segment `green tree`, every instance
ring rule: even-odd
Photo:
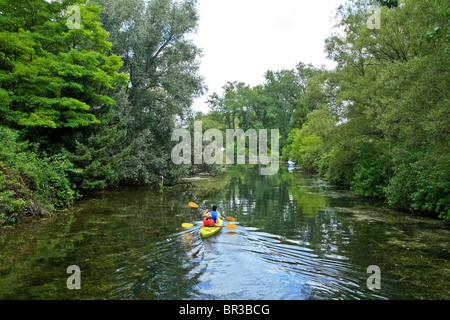
[[[239,128],[244,130],[255,129],[258,133],[260,129],[278,129],[280,133],[280,147],[285,148],[288,135],[292,128],[300,128],[306,119],[306,115],[317,107],[317,102],[313,99],[305,100],[306,94],[310,89],[309,80],[322,71],[311,66],[300,63],[293,70],[267,71],[265,75],[265,80],[263,84],[252,87],[242,82],[229,82],[223,86],[223,93],[220,97],[216,92],[210,96],[208,101],[212,111],[222,115],[222,122],[231,129]]]
[[[180,178],[184,171],[172,164],[170,158],[173,145],[169,138],[175,127],[175,118],[186,119],[192,112],[190,108],[194,97],[202,93],[203,88],[202,79],[198,74],[200,51],[187,36],[196,30],[198,19],[196,1],[188,0],[183,1],[161,0],[144,1],[140,0],[99,0],[98,2],[104,9],[101,15],[102,24],[110,34],[114,53],[123,57],[124,63],[121,71],[130,76],[130,84],[126,89],[127,103],[114,109],[119,117],[127,117],[124,125],[128,133],[127,144],[131,146],[129,157],[126,158],[120,172],[120,178],[123,182],[133,184],[147,184],[160,181],[162,176],[167,181],[174,181]]]
[[[324,171],[324,167],[323,159],[329,150],[325,149],[330,146],[325,144],[325,139],[329,139],[333,130],[335,130],[336,121],[334,117],[329,114],[329,111],[324,108],[318,108],[307,115],[307,118],[301,129],[293,129],[289,134],[287,145],[283,151],[286,157],[291,159],[298,164],[303,171],[316,173]]]
[[[128,155],[131,147],[121,148],[126,139],[127,132],[121,128],[123,121],[113,124],[112,113],[103,121],[106,123],[90,128],[93,132],[85,142],[81,143],[76,140],[76,147],[73,153],[63,149],[63,153],[74,165],[79,170],[74,172],[71,179],[82,192],[99,190],[118,185],[119,181],[119,170],[124,160]]]
[[[112,107],[115,102],[111,97],[120,92],[120,87],[127,84],[128,74],[118,73],[123,64],[121,57],[111,53],[112,43],[106,40],[110,33],[103,29],[99,19],[100,7],[93,2],[82,0],[77,2],[65,0],[60,2],[34,1],[13,1],[5,0],[0,3],[0,123],[9,127],[20,130],[24,139],[39,143],[37,151],[42,158],[49,154],[58,157],[63,150],[66,157],[74,162],[75,168],[68,171],[72,179],[73,189],[84,191],[102,188],[117,183],[117,170],[127,150],[123,143],[126,132],[104,119],[112,112]],[[70,13],[65,11],[72,5],[76,5],[80,10],[80,28],[69,28]]]
[[[38,140],[51,130],[53,140],[68,134],[74,129],[100,123],[92,111],[93,107],[113,104],[113,100],[107,95],[107,89],[112,89],[116,84],[123,83],[127,76],[117,73],[122,64],[120,57],[109,54],[112,44],[106,40],[108,33],[102,29],[97,17],[101,9],[93,3],[81,0],[77,2],[67,1],[49,3],[45,1],[15,1],[5,0],[1,2],[0,37],[0,122],[7,126],[23,130],[28,138]],[[61,14],[71,3],[80,6],[82,23],[80,29],[68,29],[67,24],[68,14]]]
[[[316,99],[337,121],[322,140],[323,147],[320,159],[320,172],[333,181],[348,184],[356,191],[364,195],[385,198],[390,204],[413,210],[434,212],[443,218],[448,218],[450,205],[448,194],[449,187],[449,134],[448,94],[450,85],[448,43],[446,36],[448,28],[448,6],[445,1],[418,1],[404,0],[398,6],[390,2],[381,8],[382,24],[380,29],[369,29],[366,24],[368,17],[367,9],[374,1],[354,1],[338,8],[338,25],[344,32],[334,34],[327,39],[325,48],[329,58],[338,63],[334,71],[320,73],[311,80],[312,88],[306,99]]]

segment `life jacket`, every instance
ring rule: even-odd
[[[214,221],[212,219],[208,220],[209,219],[205,219],[203,220],[204,226],[208,227],[213,225],[214,223]]]
[[[218,214],[218,212],[216,211],[211,211],[209,212],[211,215],[212,220],[214,220],[214,222],[218,222],[216,221]]]

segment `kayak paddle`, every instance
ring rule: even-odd
[[[184,228],[189,228],[195,226],[193,224],[187,223],[183,223],[182,226]]]
[[[199,207],[196,203],[192,202],[189,202],[188,204],[190,207],[197,208]]]
[[[192,202],[189,202],[188,205],[193,208],[199,208],[199,207],[196,203]],[[225,217],[228,221],[235,222],[236,220],[235,218],[231,217]]]
[[[232,224],[228,224],[224,226],[222,226],[220,227],[225,227],[229,229],[236,229],[237,227],[236,225]],[[194,226],[194,224],[187,223],[183,223],[182,226],[184,228],[189,228]],[[203,225],[202,225],[198,225],[196,226],[203,227]]]
[[[227,224],[225,227],[229,229],[236,229],[237,227],[236,225],[232,224]],[[188,205],[193,208],[199,208],[198,204],[197,204],[193,202],[189,202]],[[187,223],[183,223],[182,226],[184,228],[189,228],[194,226],[193,224]],[[233,222],[237,221],[236,220],[235,218],[231,217],[226,217],[227,220]],[[197,225],[200,226],[202,225]]]

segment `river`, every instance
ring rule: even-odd
[[[303,175],[284,166],[274,176],[259,176],[257,169],[242,165],[228,168],[226,174],[217,177],[201,176],[189,179],[189,183],[156,191],[145,188],[128,188],[100,193],[96,198],[77,202],[73,207],[41,217],[26,218],[10,228],[0,228],[0,299],[177,299],[317,300],[328,299],[450,299],[450,232],[441,221],[394,210],[380,201],[359,197],[346,188],[331,185],[317,177]],[[211,238],[201,239],[198,226],[186,229],[181,227],[182,223],[200,224],[204,209],[216,203],[220,213],[236,218],[237,229],[225,229]],[[68,290],[67,285],[67,268],[72,265],[79,266],[81,290]],[[368,289],[369,266],[379,267],[380,288]],[[188,207],[190,201],[200,204],[199,210]]]

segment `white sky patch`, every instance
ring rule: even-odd
[[[298,62],[311,63],[317,67],[324,65],[330,68],[334,67],[335,63],[326,59],[324,51],[324,40],[332,34],[333,20],[336,8],[346,0],[322,0],[318,1],[292,0],[199,0],[198,9],[200,17],[198,33],[191,36],[197,46],[203,49],[203,57],[201,61],[200,74],[205,78],[205,82],[209,90],[203,97],[196,99],[193,107],[195,111],[207,112],[208,108],[205,102],[207,97],[214,92],[221,94],[223,85],[230,81],[241,81],[252,86],[264,83],[264,73],[269,70],[293,69]]]

